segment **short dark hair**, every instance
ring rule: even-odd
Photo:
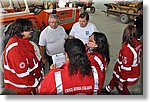
[[[106,35],[100,32],[93,32],[92,35],[94,35],[94,39],[97,45],[97,47],[93,49],[93,51],[102,55],[103,59],[107,58],[106,59],[107,65],[108,65],[110,61],[110,57],[109,54],[110,56],[109,49],[109,45]]]
[[[78,71],[80,71],[81,76],[85,77],[83,76],[87,75],[91,75],[92,70],[91,67],[90,60],[89,62],[88,57],[86,53],[85,47],[82,41],[76,38],[72,39],[68,39],[66,40],[64,45],[65,51],[68,55],[70,61],[69,66],[69,75],[77,74]]]
[[[86,20],[89,21],[89,14],[86,12],[84,12],[80,14],[79,17],[80,18],[82,18],[86,17]]]
[[[124,44],[129,43],[133,48],[134,46],[133,38],[137,39],[136,36],[137,35],[136,28],[135,26],[130,24],[131,25],[126,25],[128,26],[124,29],[122,39],[122,44]]]

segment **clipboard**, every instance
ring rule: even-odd
[[[56,68],[58,68],[62,66],[65,62],[65,53],[60,53],[58,54],[52,55],[53,64],[56,64]]]

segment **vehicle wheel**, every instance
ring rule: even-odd
[[[94,13],[95,11],[95,7],[91,7],[90,10],[91,13]]]
[[[127,23],[129,20],[129,18],[127,14],[121,14],[119,18],[122,23]]]

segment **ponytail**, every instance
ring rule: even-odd
[[[79,53],[81,54],[77,54],[73,55],[70,59],[69,68],[69,74],[71,75],[75,73],[76,75],[79,69],[80,70],[80,74],[84,77],[86,75],[90,75],[89,71],[90,72],[91,72],[91,68],[90,61],[89,61],[87,56],[86,53]]]

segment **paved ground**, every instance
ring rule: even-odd
[[[110,48],[110,63],[106,71],[106,79],[104,85],[104,86],[108,84],[112,77],[112,74],[114,67],[115,62],[117,58],[118,53],[120,49],[121,41],[122,34],[124,29],[127,25],[128,24],[123,24],[119,21],[117,17],[110,15],[111,16],[106,16],[105,13],[101,12],[102,8],[104,11],[105,7],[103,7],[103,4],[99,4],[101,5],[95,5],[97,9],[96,8],[96,12],[92,14],[90,12],[90,22],[94,23],[97,27],[99,31],[105,33],[107,36],[109,42]],[[143,90],[142,92],[142,81],[141,79],[135,86],[130,88],[131,91],[135,94],[142,94]],[[113,90],[113,94],[118,94],[116,90]],[[140,78],[142,79],[142,68],[141,71],[141,76]],[[89,11],[89,10],[90,9],[86,10]]]
[[[124,29],[129,23],[128,24],[124,24],[119,21],[118,17],[112,15],[108,16],[106,16],[104,12],[100,11],[103,9],[106,9],[102,7],[98,9],[96,9],[96,12],[92,14],[90,12],[90,22],[94,23],[97,27],[97,28],[99,31],[105,33],[107,37],[109,42],[110,48],[110,63],[106,71],[106,79],[104,85],[104,86],[108,84],[112,77],[112,74],[115,62],[120,49],[121,41],[122,34]],[[140,80],[137,84],[130,88],[131,91],[135,94],[142,94],[142,80]],[[118,94],[115,89],[113,92],[113,94]],[[89,11],[88,9],[87,11]],[[130,23],[132,23],[131,21]],[[141,70],[142,72],[142,69]],[[141,75],[142,77],[142,74]]]

